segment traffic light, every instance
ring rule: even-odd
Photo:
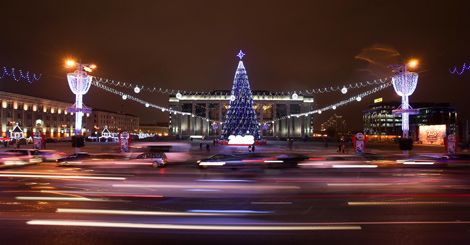
[[[410,138],[403,138],[399,140],[399,149],[405,151],[412,150],[413,148],[413,140]]]
[[[82,136],[72,136],[72,147],[83,147],[85,146],[84,139],[86,139]]]
[[[84,147],[85,145],[85,140],[84,136],[79,136],[77,140],[77,147]]]

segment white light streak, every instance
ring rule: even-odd
[[[31,200],[50,201],[106,201],[108,200],[98,198],[94,198],[76,197],[36,197],[22,196],[18,196],[20,197],[16,197],[16,199],[21,200]]]
[[[433,162],[420,162],[410,161],[406,161],[404,162],[403,163],[403,164],[408,165],[432,165],[435,163]]]
[[[379,166],[377,165],[333,165],[333,168],[376,168]]]
[[[221,216],[226,214],[214,213],[208,213],[200,212],[202,213],[180,212],[169,212],[147,211],[143,211],[121,210],[111,210],[89,209],[76,209],[58,208],[56,212],[59,213],[76,213],[99,214],[106,214],[129,215],[135,215],[158,216]]]
[[[297,165],[304,166],[320,166],[324,165],[323,163],[307,162],[303,162],[305,163],[300,163]]]
[[[125,187],[136,188],[134,187],[141,188],[205,188],[212,189],[216,188],[227,189],[239,189],[245,186],[235,185],[182,185],[176,185],[178,184],[170,185],[153,185],[131,184],[114,184],[113,187]],[[280,186],[275,185],[271,186],[251,186],[248,188],[253,189],[300,189],[300,187],[296,186]]]
[[[298,225],[244,225],[238,226],[216,225],[186,225],[164,224],[131,223],[98,222],[82,221],[68,221],[46,220],[33,220],[26,222],[29,225],[73,226],[99,227],[122,228],[132,228],[155,229],[167,229],[190,230],[250,230],[255,231],[262,230],[260,231],[291,230],[361,230],[361,226],[353,225],[343,225],[334,226],[328,225],[320,226]]]
[[[203,166],[223,166],[227,163],[223,162],[202,162],[198,165]]]
[[[36,178],[56,178],[75,179],[92,179],[111,180],[126,180],[126,178],[122,177],[104,177],[84,176],[78,176],[58,175],[37,175],[19,174],[0,174],[0,177],[17,177]]]

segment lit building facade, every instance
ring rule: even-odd
[[[12,129],[17,123],[22,129],[25,137],[30,137],[36,132],[40,131],[44,134],[46,138],[58,138],[69,137],[74,134],[75,115],[72,113],[67,113],[65,109],[72,107],[73,104],[41,98],[6,92],[0,91],[0,113],[1,131],[2,137],[8,137]],[[83,125],[85,125],[90,114],[86,114],[82,119]],[[83,128],[81,132],[87,132],[87,128]]]
[[[419,126],[430,125],[446,125],[446,134],[454,134],[458,135],[457,112],[455,107],[451,107],[449,103],[410,103],[411,107],[419,110],[419,114],[414,115],[410,115],[410,137],[417,139],[418,130]],[[364,132],[369,135],[388,135],[397,136],[402,135],[401,122],[401,115],[393,115],[392,111],[396,109],[400,106],[401,102],[380,102],[369,105],[369,110],[364,111],[363,117],[364,127]]]
[[[336,136],[343,135],[346,131],[346,123],[345,119],[341,116],[335,114],[331,117],[325,122],[321,124],[321,131],[324,132],[330,133],[330,132],[335,134],[333,135],[328,135],[331,136]]]
[[[254,107],[260,127],[260,137],[301,137],[305,135],[313,136],[313,115],[303,116],[298,117],[294,116],[290,117],[291,114],[298,114],[312,111],[314,108],[314,101],[313,96],[308,96],[298,95],[295,99],[290,95],[274,95],[267,91],[260,91],[252,90],[252,96],[254,103]],[[230,102],[230,97],[231,91],[215,91],[209,95],[182,95],[178,98],[174,95],[170,95],[169,100],[169,105],[171,110],[187,113],[186,115],[176,114],[170,113],[169,124],[169,134],[175,136],[179,135],[184,136],[198,135],[220,137],[227,113]]]
[[[162,136],[168,136],[168,123],[157,123],[155,124],[140,124],[139,127],[139,132],[144,134],[148,134]]]
[[[110,133],[119,133],[123,132],[134,133],[139,133],[139,124],[140,118],[137,116],[121,113],[98,109],[93,109],[87,121],[87,127],[90,132],[91,136],[99,136],[106,126]]]

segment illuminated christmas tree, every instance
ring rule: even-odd
[[[259,130],[259,126],[253,104],[252,92],[250,87],[246,70],[242,61],[242,59],[245,54],[240,50],[239,54],[237,55],[240,59],[235,75],[231,95],[231,99],[223,129],[223,137],[228,140],[230,136],[244,137],[247,136],[254,136],[252,137],[247,137],[255,140],[259,139],[260,134]],[[243,141],[249,144],[249,141]]]

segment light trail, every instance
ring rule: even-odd
[[[39,192],[44,193],[49,193],[66,194],[85,195],[103,196],[118,197],[131,197],[150,198],[161,198],[164,196],[160,195],[149,195],[129,194],[111,194],[100,192],[79,191],[67,191],[47,190],[42,190]]]
[[[187,212],[200,213],[217,213],[236,214],[266,214],[273,213],[275,212],[269,211],[263,211],[245,210],[187,210]]]
[[[21,174],[0,174],[0,177],[16,177],[21,178],[19,177],[28,178],[45,178],[64,179],[89,179],[108,180],[126,180],[126,178],[122,177],[104,177],[84,176],[77,176],[57,175],[39,175]]]
[[[405,165],[432,165],[435,163],[433,162],[420,162],[410,161],[406,161],[402,163]]]
[[[188,230],[224,230],[253,231],[281,231],[304,230],[317,230],[321,231],[330,230],[361,230],[362,228],[356,225],[320,225],[316,226],[304,225],[268,225],[270,226],[262,225],[241,225],[237,226],[233,225],[189,225],[167,224],[130,223],[99,222],[81,221],[69,221],[47,220],[31,220],[26,222],[29,225],[39,225],[62,226],[76,226],[97,227],[120,228],[132,228],[155,229],[165,229]]]
[[[470,197],[470,194],[318,194],[316,195],[263,195],[262,198],[328,198],[349,197],[466,197],[464,198]]]
[[[210,185],[152,185],[132,184],[114,184],[113,187],[127,187],[134,188],[132,187],[143,188],[190,188],[188,189],[198,188],[205,189],[203,188],[212,189],[216,188],[225,189],[239,189],[245,187],[243,186],[232,186]],[[296,186],[251,186],[248,188],[253,189],[300,189],[300,187]]]
[[[199,166],[223,166],[227,163],[223,162],[203,162],[199,163]]]
[[[76,209],[58,208],[56,212],[59,213],[75,213],[98,214],[104,214],[127,215],[135,215],[158,216],[222,216],[227,215],[222,213],[207,213],[201,212],[197,213],[187,212],[169,212],[147,211],[143,211],[121,210],[111,210],[89,209]]]
[[[453,202],[395,202],[391,201],[393,202],[348,202],[348,205],[351,206],[357,206],[376,205],[421,205],[440,204],[450,204]]]
[[[440,180],[277,180],[273,182],[276,182],[282,183],[285,182],[299,183],[297,182],[304,183],[302,182],[309,183],[322,183],[326,182],[339,183],[428,183],[426,182],[435,183],[440,182]]]
[[[298,163],[299,166],[321,166],[325,165],[323,163],[309,162],[304,162],[302,163]]]
[[[385,186],[390,185],[392,184],[384,183],[327,183],[327,186]]]
[[[37,197],[23,196],[19,196],[15,198],[18,200],[29,200],[48,201],[109,201],[107,200],[98,198],[94,198],[76,197]]]
[[[255,204],[256,205],[261,204],[261,205],[265,204],[272,205],[270,204],[275,205],[285,205],[292,204],[292,202],[251,202],[251,204]]]
[[[206,182],[258,182],[255,180],[246,180],[230,179],[198,179],[195,181]]]
[[[375,165],[333,165],[333,168],[376,168],[379,166]]]
[[[379,166],[377,165],[333,165],[333,168],[376,168]]]

